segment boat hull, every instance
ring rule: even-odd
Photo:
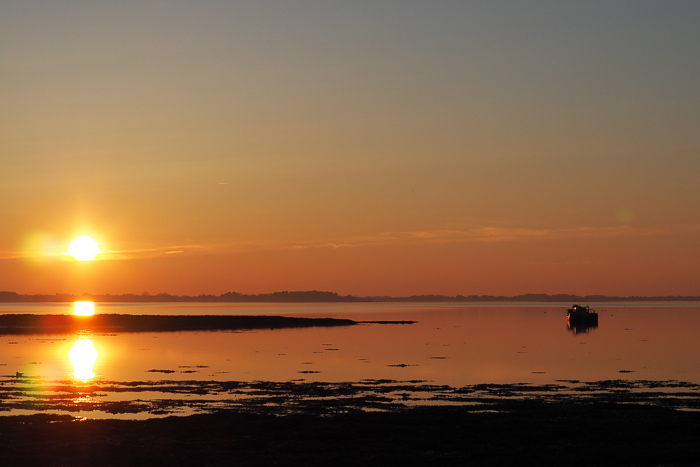
[[[594,312],[589,312],[585,313],[571,313],[567,316],[567,320],[572,323],[576,323],[597,324],[598,322],[598,314]]]

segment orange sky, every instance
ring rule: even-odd
[[[261,293],[279,290],[327,290],[356,295],[574,293],[624,295],[700,295],[700,131],[699,3],[695,2],[604,2],[577,4],[554,2],[384,2],[377,4],[259,3],[188,4],[125,2],[97,5],[69,1],[46,5],[9,4],[0,18],[1,130],[0,213],[0,289],[28,293]],[[62,255],[74,237],[91,234],[104,252],[94,262],[78,263]]]

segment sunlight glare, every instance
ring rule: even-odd
[[[95,309],[94,302],[90,301],[75,301],[74,304],[74,316],[91,316],[95,314]]]
[[[98,353],[91,340],[86,337],[80,337],[68,351],[68,357],[74,368],[74,372],[73,375],[76,380],[86,381],[92,379],[95,375],[93,371],[93,367],[98,357]]]
[[[73,257],[77,261],[93,261],[98,254],[102,253],[99,248],[97,242],[89,236],[83,235],[73,240],[70,244],[67,251],[63,254]]]

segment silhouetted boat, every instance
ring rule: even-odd
[[[597,325],[598,321],[598,313],[589,309],[589,306],[582,306],[574,304],[571,308],[567,310],[567,319],[568,323],[593,324]]]

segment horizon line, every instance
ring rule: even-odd
[[[529,293],[513,295],[475,294],[464,295],[422,294],[397,296],[389,295],[340,295],[336,292],[312,290],[289,291],[285,290],[258,294],[248,294],[231,291],[219,294],[179,295],[163,292],[156,294],[145,292],[140,294],[130,293],[115,294],[111,293],[53,293],[26,294],[10,291],[0,291],[0,303],[20,302],[25,303],[58,302],[69,302],[86,300],[102,302],[127,302],[138,303],[161,302],[287,302],[295,303],[314,302],[318,303],[347,302],[417,301],[426,302],[456,302],[505,301],[544,302],[568,302],[574,300],[601,301],[700,301],[700,295],[625,295],[584,294],[558,293],[554,294],[544,293]]]

